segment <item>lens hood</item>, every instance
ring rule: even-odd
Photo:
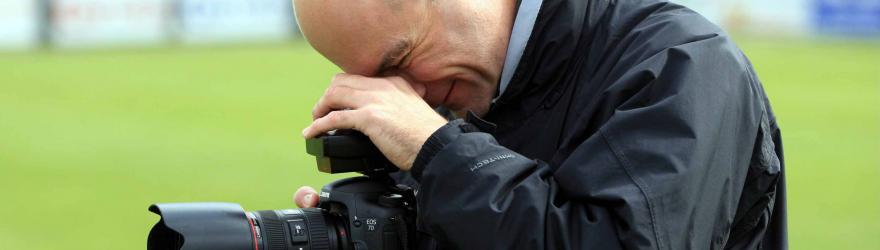
[[[153,250],[247,250],[256,248],[253,228],[244,210],[240,205],[232,203],[167,203],[150,205],[149,211],[157,214],[162,217],[151,230],[148,237],[147,250]]]

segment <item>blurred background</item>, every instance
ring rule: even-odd
[[[144,249],[148,230],[159,218],[146,210],[154,202],[228,201],[241,203],[247,210],[292,208],[291,193],[302,184],[318,187],[341,176],[318,175],[312,158],[305,154],[300,131],[310,122],[310,109],[337,68],[315,53],[299,36],[287,0],[0,0],[0,215],[0,249]],[[793,249],[880,249],[880,76],[880,0],[680,0],[728,30],[754,63],[771,99],[783,131],[788,175],[790,243]]]

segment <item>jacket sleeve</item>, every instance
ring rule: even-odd
[[[420,182],[418,197],[419,217],[425,230],[445,249],[582,249],[586,248],[615,249],[620,248],[611,215],[601,204],[592,204],[588,201],[569,201],[556,182],[550,167],[545,163],[527,158],[498,144],[491,135],[480,132],[468,132],[467,123],[456,119],[435,132],[423,148],[412,173]],[[612,155],[596,155],[595,161],[614,162]],[[427,165],[419,165],[418,161],[426,161]]]
[[[628,93],[615,107],[615,112],[595,133],[585,138],[561,164],[554,166],[526,157],[500,145],[492,135],[463,128],[468,124],[458,119],[437,130],[423,147],[413,166],[412,175],[419,180],[418,209],[423,229],[448,249],[716,249],[725,245],[751,157],[762,113],[755,84],[736,56],[722,57],[701,55],[719,55],[697,42],[672,48],[651,58],[622,77],[605,91],[609,94]]]

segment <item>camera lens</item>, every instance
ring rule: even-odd
[[[350,249],[350,241],[344,218],[324,212],[320,209],[312,208],[303,209],[265,210],[253,212],[245,212],[239,205],[230,203],[173,203],[169,204],[157,204],[150,207],[150,211],[160,215],[161,219],[152,229],[148,237],[147,250],[298,250]]]
[[[304,249],[316,250],[329,249],[347,249],[348,236],[343,219],[323,212],[319,209],[309,208],[305,209],[266,210],[250,213],[253,218],[255,232],[261,232],[257,239],[262,238],[266,250]]]

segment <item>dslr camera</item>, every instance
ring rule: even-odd
[[[151,205],[148,210],[162,217],[149,232],[147,250],[292,250],[385,249],[396,250],[415,249],[416,243],[415,219],[416,213],[415,195],[411,188],[396,184],[389,174],[399,169],[387,160],[365,135],[352,131],[336,131],[338,132],[307,140],[307,152],[316,157],[319,171],[332,174],[351,172],[361,172],[363,176],[341,179],[324,186],[320,192],[319,204],[316,208],[269,210],[245,212],[240,205],[232,203],[161,203]]]

